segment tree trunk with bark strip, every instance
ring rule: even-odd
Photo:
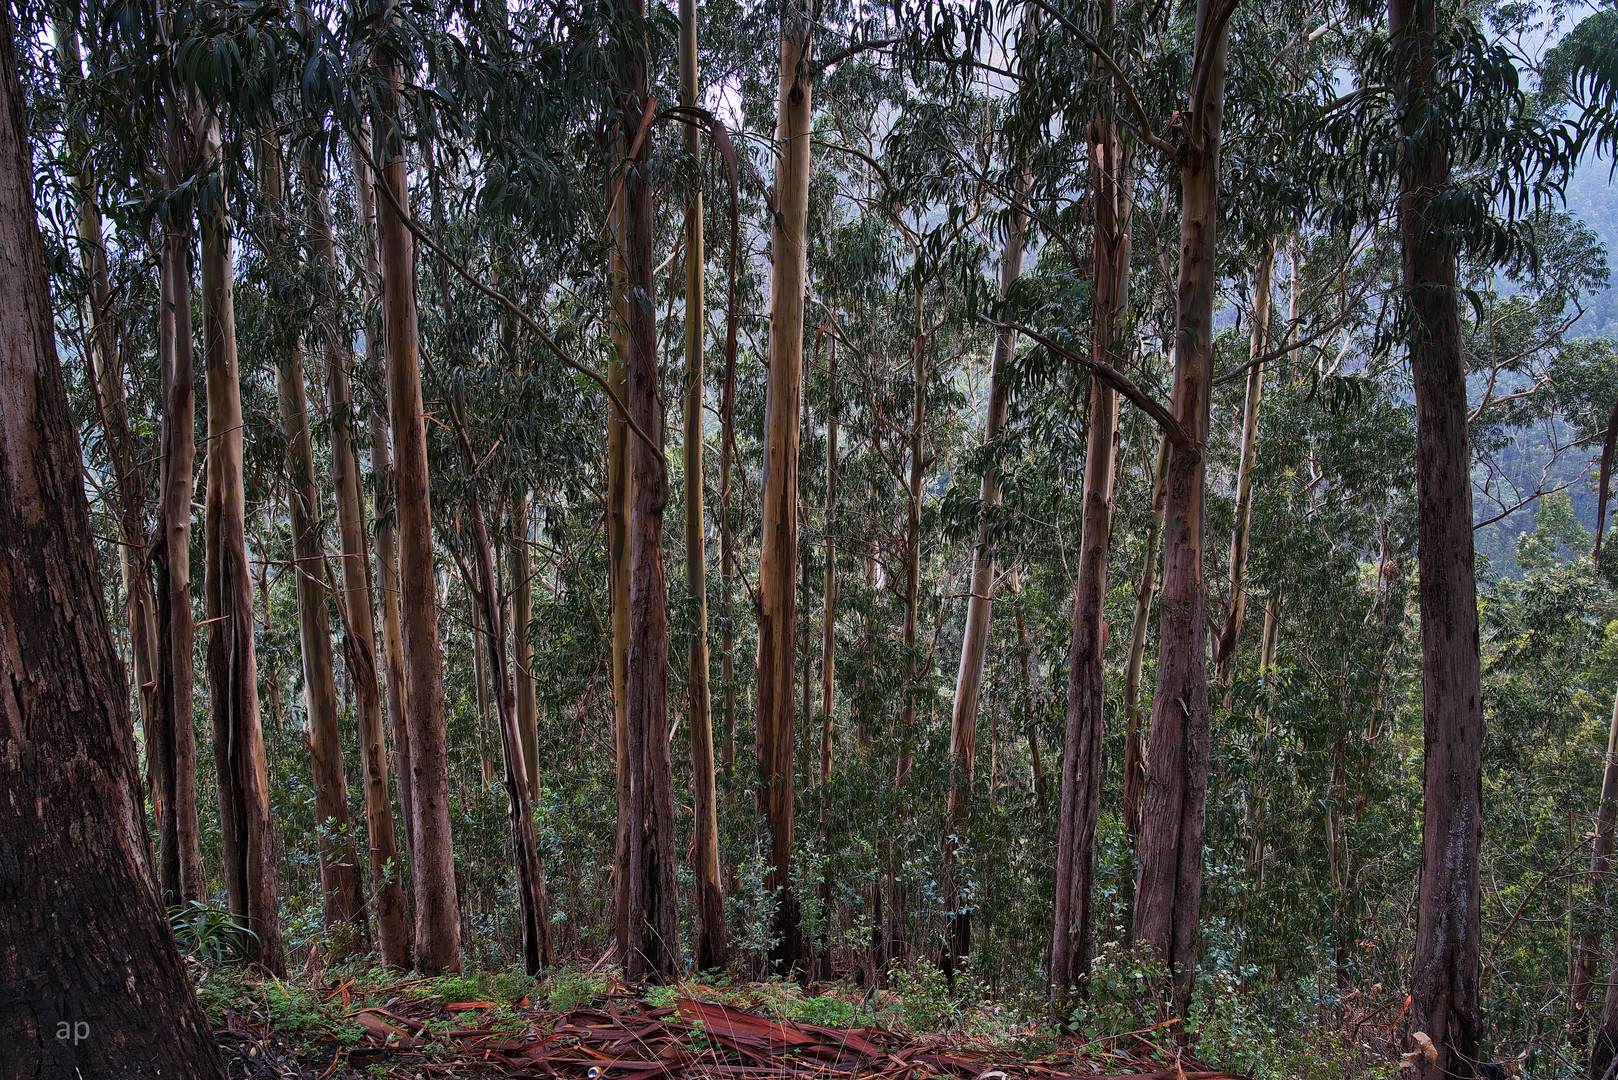
[[[223,1077],[219,1054],[167,924],[161,898],[152,881],[128,688],[103,604],[75,425],[56,348],[43,245],[40,237],[10,9],[0,10],[0,534],[31,541],[0,546],[0,685],[7,687],[0,742],[0,830],[7,850],[0,864],[0,919],[6,944],[0,951],[0,1044],[13,1075],[84,1078]],[[64,1025],[90,1033],[83,1039],[61,1037]]]
[[[1095,870],[1095,837],[1100,814],[1104,686],[1105,610],[1119,416],[1116,392],[1092,375],[1077,582],[1070,643],[1068,688],[1058,820],[1054,903],[1049,975],[1054,1014],[1059,1023],[1070,1015],[1074,993],[1084,994],[1093,948],[1091,929]],[[1128,319],[1131,197],[1127,152],[1110,109],[1104,104],[1091,121],[1089,142],[1094,230],[1092,254],[1093,361],[1122,369],[1123,327]],[[1103,28],[1112,24],[1112,4],[1103,4]]]
[[[791,851],[794,824],[793,769],[795,698],[796,569],[798,556],[798,462],[800,439],[804,305],[807,271],[807,227],[813,63],[811,53],[812,29],[803,11],[783,9],[780,31],[775,202],[771,241],[769,364],[766,389],[765,460],[761,499],[762,533],[758,593],[757,714],[756,741],[759,776],[758,803],[771,837],[766,888],[778,899],[770,960],[778,973],[790,972],[802,957],[798,904],[791,886]]]
[[[1213,354],[1213,308],[1217,285],[1217,222],[1219,166],[1229,22],[1219,17],[1219,7],[1235,0],[1199,0],[1196,19],[1196,60],[1191,79],[1194,93],[1181,139],[1182,211],[1173,402],[1175,418],[1196,449],[1171,448],[1165,481],[1164,566],[1160,605],[1158,678],[1150,726],[1133,926],[1135,940],[1152,949],[1170,972],[1174,992],[1165,998],[1165,1008],[1180,1016],[1188,1008],[1196,970],[1211,735],[1206,652],[1206,602],[1203,560],[1204,459],[1200,451],[1207,439]]]
[[[205,512],[205,585],[208,664],[225,883],[231,911],[251,933],[246,942],[247,955],[277,976],[286,973],[279,924],[278,868],[279,852],[269,798],[269,780],[259,713],[251,576],[246,549],[243,417],[235,335],[230,222],[222,204],[201,209],[205,374],[208,403]],[[220,155],[219,119],[210,107],[205,107],[200,126],[205,153],[216,162]]]

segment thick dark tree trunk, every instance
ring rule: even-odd
[[[1070,1015],[1073,992],[1083,994],[1090,967],[1096,829],[1099,820],[1102,766],[1104,623],[1119,413],[1116,392],[1092,376],[1077,583],[1070,640],[1069,673],[1058,822],[1054,904],[1049,976],[1055,1020],[1062,1022]],[[1127,319],[1131,197],[1126,149],[1105,106],[1092,118],[1089,139],[1093,217],[1093,360],[1122,368],[1123,326]],[[1104,22],[1111,23],[1111,3],[1105,6]]]
[[[1172,976],[1173,994],[1164,1004],[1172,1015],[1186,1015],[1196,971],[1211,733],[1206,648],[1206,600],[1203,561],[1204,460],[1200,452],[1173,448],[1165,479],[1164,564],[1160,611],[1158,678],[1150,726],[1133,927],[1135,940],[1154,951]],[[1207,440],[1213,355],[1213,310],[1217,284],[1217,223],[1219,166],[1229,22],[1218,17],[1219,8],[1234,0],[1199,0],[1196,21],[1197,62],[1192,73],[1193,96],[1181,138],[1182,212],[1173,408],[1178,423],[1199,449]]]
[[[662,518],[669,496],[667,469],[662,447],[664,419],[659,380],[655,316],[651,299],[656,295],[652,257],[654,193],[649,166],[650,140],[645,140],[624,164],[622,197],[625,201],[624,265],[627,290],[627,403],[630,419],[653,442],[632,433],[629,442],[631,489],[629,524],[629,628],[626,690],[629,793],[627,934],[622,953],[626,974],[631,980],[673,981],[680,971],[674,801],[669,743],[667,690],[668,644],[665,573],[662,558]],[[631,79],[624,101],[626,130],[639,131],[645,109],[653,108],[639,60],[631,65]]]
[[[0,850],[0,1044],[8,1074],[54,1079],[222,1077],[218,1053],[172,938],[150,870],[128,690],[102,603],[77,439],[55,343],[9,7],[0,12],[0,535],[29,540],[0,546],[0,684],[6,689],[0,740]]]
[[[1398,206],[1404,294],[1417,419],[1418,561],[1424,727],[1424,825],[1415,950],[1411,973],[1411,1030],[1426,1032],[1438,1050],[1438,1062],[1429,1069],[1425,1055],[1416,1056],[1417,1077],[1474,1077],[1481,1048],[1481,1019],[1478,1000],[1481,921],[1480,871],[1483,719],[1474,554],[1466,366],[1458,313],[1455,243],[1442,219],[1450,165],[1432,69],[1438,13],[1432,0],[1389,0],[1389,30],[1401,79],[1396,90],[1411,135],[1406,139]]]

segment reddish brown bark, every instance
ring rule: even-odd
[[[1450,168],[1442,121],[1433,118],[1439,88],[1434,85],[1433,56],[1438,14],[1431,0],[1389,0],[1389,30],[1402,81],[1396,90],[1404,114],[1418,126],[1405,143],[1398,204],[1403,284],[1416,405],[1417,436],[1418,562],[1425,756],[1422,867],[1417,905],[1417,933],[1411,973],[1411,1031],[1425,1031],[1439,1051],[1432,1069],[1423,1054],[1415,1058],[1418,1077],[1475,1076],[1481,1048],[1481,1019],[1478,1001],[1481,918],[1480,865],[1484,720],[1482,706],[1465,357],[1458,314],[1455,243],[1442,219]]]
[[[6,850],[0,881],[0,1037],[8,1074],[23,1076],[100,1078],[223,1077],[218,1053],[167,924],[150,872],[151,852],[145,835],[129,693],[104,607],[81,472],[81,456],[55,340],[10,13],[0,10],[0,534],[29,540],[0,546],[0,788],[0,831]]]
[[[1067,1019],[1075,990],[1082,995],[1090,967],[1096,830],[1099,819],[1102,768],[1104,617],[1112,520],[1114,472],[1119,415],[1116,392],[1092,376],[1077,582],[1070,641],[1068,689],[1058,818],[1054,905],[1049,975],[1053,1006],[1058,1021]],[[1089,136],[1093,234],[1092,355],[1095,361],[1121,368],[1122,326],[1127,317],[1131,195],[1128,184],[1127,153],[1109,110],[1103,108],[1091,121]]]
[[[284,976],[285,966],[279,925],[278,846],[269,799],[269,780],[259,713],[251,576],[245,539],[244,428],[234,322],[232,244],[224,205],[201,208],[201,276],[203,293],[205,376],[208,401],[205,513],[205,583],[208,666],[225,885],[231,911],[251,933],[246,942],[247,955],[272,973]],[[217,162],[220,154],[218,116],[206,107],[200,127],[204,151]]]
[[[757,715],[755,738],[759,771],[758,806],[770,834],[770,870],[765,883],[778,899],[770,961],[783,974],[795,967],[803,953],[796,896],[791,887],[791,850],[794,824],[793,767],[795,700],[796,571],[798,555],[798,467],[801,414],[803,334],[812,87],[811,28],[804,16],[784,10],[781,23],[776,141],[780,148],[775,179],[776,208],[771,234],[770,329],[764,473],[761,496],[762,534],[758,594]]]
[[[1208,429],[1213,353],[1213,308],[1217,285],[1217,224],[1219,164],[1230,0],[1199,0],[1196,21],[1197,62],[1192,70],[1192,97],[1181,137],[1182,212],[1173,403],[1176,421],[1198,449],[1171,448],[1165,482],[1164,563],[1160,608],[1158,677],[1150,727],[1133,927],[1135,940],[1153,951],[1169,971],[1173,985],[1172,1001],[1164,1001],[1174,1015],[1184,1015],[1195,980],[1211,734],[1206,661],[1206,601],[1203,562],[1204,459],[1200,452]]]
[[[668,646],[665,573],[662,558],[662,517],[669,497],[666,465],[662,449],[664,420],[660,394],[655,316],[650,298],[655,296],[652,249],[654,196],[649,169],[650,139],[625,161],[622,197],[625,201],[624,265],[627,289],[627,403],[630,420],[652,440],[633,435],[629,440],[631,487],[629,526],[629,629],[626,690],[629,793],[627,890],[628,902],[627,932],[622,953],[628,978],[671,981],[680,970],[672,771],[669,746],[667,688]],[[639,130],[646,109],[653,108],[639,61],[633,62],[624,103],[626,129]]]
[[[428,975],[460,970],[460,922],[450,820],[445,707],[434,576],[425,413],[422,396],[413,237],[401,215],[409,209],[407,165],[402,146],[389,145],[380,156],[383,174],[376,177],[378,226],[389,406],[397,456],[394,480],[399,562],[402,656],[410,746],[417,969]],[[386,73],[397,106],[398,72]]]
[[[397,550],[394,513],[394,478],[385,395],[381,403],[374,402],[370,411],[371,467],[375,483],[373,547],[377,565],[377,603],[382,615],[382,651],[379,658],[386,683],[387,706],[393,738],[394,771],[407,853],[413,851],[413,808],[410,745],[399,595]],[[370,149],[363,125],[352,148],[358,214],[364,245],[365,274],[364,279],[368,310],[379,301],[382,281],[376,241],[373,179],[368,160]],[[379,332],[368,324],[365,334],[366,368],[386,388]]]

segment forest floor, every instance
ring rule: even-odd
[[[231,1080],[432,1080],[436,1078],[524,1077],[548,1080],[1068,1080],[1241,1080],[1241,1074],[1214,1069],[1176,1051],[1158,1028],[1090,1041],[1057,1036],[1048,1025],[1014,1020],[1003,1010],[983,1006],[975,1017],[942,1017],[936,992],[911,984],[909,993],[865,992],[842,982],[802,987],[781,981],[737,985],[686,982],[664,987],[627,987],[608,968],[560,970],[537,982],[517,972],[475,973],[429,979],[371,967],[347,966],[306,970],[284,980],[254,974],[241,966],[194,961],[200,999],[215,1030]]]

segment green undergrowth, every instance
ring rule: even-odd
[[[557,969],[538,980],[512,969],[422,978],[356,961],[282,979],[257,975],[243,965],[196,958],[198,996],[214,1028],[265,1034],[284,1052],[325,1070],[344,1051],[366,1041],[356,1014],[369,1007],[410,1016],[436,1034],[476,1026],[520,1039],[540,1017],[601,1005],[609,994],[631,993],[638,1001],[617,1003],[623,1011],[665,1009],[684,997],[716,1002],[823,1028],[878,1028],[917,1038],[943,1033],[986,1054],[990,1067],[1061,1052],[1115,1071],[1134,1071],[1142,1053],[1156,1046],[1164,1060],[1172,1060],[1172,1036],[1153,1020],[1153,985],[1161,985],[1162,971],[1122,950],[1108,946],[1096,957],[1088,993],[1060,1030],[1047,1019],[1043,1002],[1021,1007],[991,1002],[967,977],[951,982],[925,961],[894,972],[888,989],[865,990],[842,981],[804,985],[783,979],[737,984],[720,975],[697,976],[666,987],[625,988],[616,970]],[[1232,976],[1215,975],[1202,978],[1186,1026],[1198,1058],[1261,1080],[1389,1079],[1395,1074],[1389,1056],[1327,1036],[1301,1038],[1297,1002],[1273,1001],[1244,990]],[[700,1024],[691,1039],[694,1050],[708,1045]],[[474,1011],[448,1008],[474,1002],[488,1006]]]

